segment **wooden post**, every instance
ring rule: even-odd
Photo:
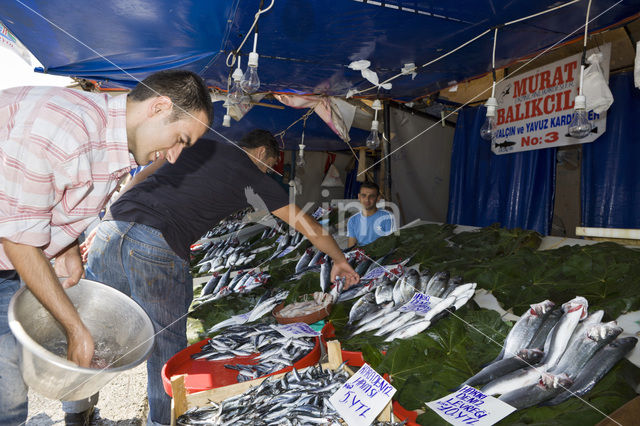
[[[187,394],[185,386],[185,375],[178,375],[171,378],[171,384],[173,400],[172,411],[173,411],[172,420],[172,424],[175,424],[175,419],[186,412],[188,408],[187,399]]]

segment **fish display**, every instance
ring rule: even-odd
[[[349,375],[341,366],[337,371],[325,370],[318,366],[314,366],[301,371],[294,369],[280,378],[267,377],[259,385],[252,387],[240,395],[235,395],[218,403],[212,402],[205,406],[191,409],[177,418],[177,425],[225,424],[230,425],[289,425],[342,425],[341,418],[328,399],[349,379]],[[406,422],[373,422],[378,426],[399,426]]]
[[[194,300],[194,307],[214,301],[233,293],[240,294],[248,293],[259,287],[261,287],[267,283],[270,277],[268,273],[262,272],[256,269],[243,271],[238,271],[234,277],[230,279],[231,271],[230,269],[223,274],[215,273],[208,281],[203,288],[199,297]]]
[[[482,384],[481,393],[494,396],[518,409],[526,408],[549,401],[548,405],[560,403],[571,397],[573,392],[577,395],[586,393],[622,358],[635,346],[637,338],[617,338],[623,331],[615,321],[602,323],[604,311],[598,311],[588,315],[588,300],[579,296],[562,305],[560,310],[554,308],[553,302],[547,300],[530,306],[514,325],[506,337],[500,355],[476,374],[465,381],[463,385],[477,386]]]
[[[253,309],[245,313],[234,316],[226,320],[217,323],[206,332],[211,335],[219,330],[248,322],[252,322],[271,312],[276,306],[286,299],[289,293],[288,291],[280,291],[272,296],[270,291],[266,291],[256,304]]]
[[[227,328],[224,333],[213,337],[202,347],[200,352],[191,355],[191,359],[198,360],[220,361],[241,357],[255,355],[250,364],[225,364],[225,368],[238,370],[237,382],[240,382],[257,378],[283,369],[293,365],[314,349],[315,343],[313,338],[305,337],[285,337],[268,324],[258,324],[254,325],[238,325]]]
[[[348,326],[354,328],[352,335],[356,335],[364,332],[373,332],[378,336],[386,336],[385,341],[390,341],[409,338],[425,330],[440,319],[460,308],[472,298],[475,292],[476,283],[463,283],[460,277],[450,278],[449,272],[439,272],[432,274],[425,270],[421,275],[416,269],[408,268],[399,276],[393,274],[391,278],[385,275],[366,284],[361,284],[363,296],[354,303],[349,314]],[[430,303],[430,309],[411,310],[405,306],[417,294],[422,294]]]

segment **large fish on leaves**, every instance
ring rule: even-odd
[[[588,304],[587,300],[582,297],[577,297],[562,305],[564,314],[561,319],[556,325],[547,337],[545,344],[544,356],[540,364],[533,367],[523,368],[496,379],[486,385],[481,391],[488,395],[504,394],[526,386],[532,385],[537,382],[543,373],[554,367],[562,356],[579,321],[587,316],[587,308]]]
[[[617,339],[600,350],[593,356],[576,377],[573,383],[568,389],[552,399],[542,405],[556,405],[565,401],[573,396],[580,397],[587,393],[623,358],[634,348],[638,340],[636,337],[623,337]]]
[[[530,305],[530,307],[520,318],[512,328],[506,338],[501,352],[493,362],[506,358],[512,357],[516,355],[520,349],[526,348],[538,329],[546,319],[551,312],[555,304],[549,300]]]

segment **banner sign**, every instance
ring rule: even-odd
[[[577,54],[497,83],[495,94],[498,104],[496,115],[497,134],[492,143],[492,151],[496,154],[501,154],[592,142],[606,131],[606,113],[598,114],[589,111],[588,116],[593,125],[592,133],[587,137],[580,139],[569,136],[567,128],[573,112],[575,96],[579,93],[580,68],[581,54]],[[603,59],[600,64],[606,81],[608,81],[611,50],[611,43],[588,51],[587,58],[593,53],[602,53]]]
[[[0,22],[0,47],[4,47],[12,51],[21,57],[27,64],[31,66],[31,55],[24,45],[4,26],[2,22]]]

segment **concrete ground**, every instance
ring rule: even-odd
[[[147,378],[145,362],[139,366],[131,370],[122,373],[114,379],[101,390],[96,412],[92,424],[104,426],[136,426],[145,424],[148,410],[146,386]],[[30,390],[29,395],[29,411],[26,426],[35,426],[64,425],[64,413],[61,408],[60,401],[48,399]]]

